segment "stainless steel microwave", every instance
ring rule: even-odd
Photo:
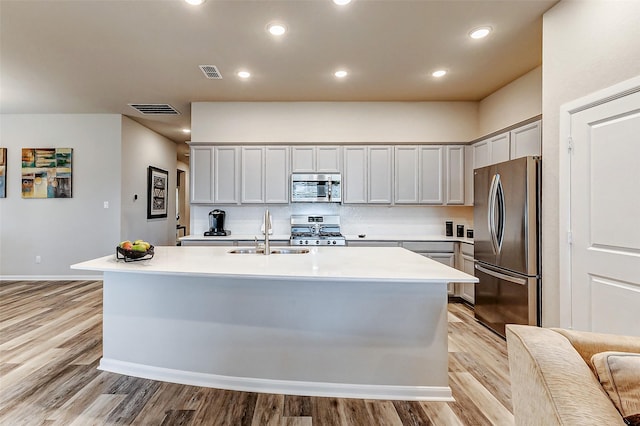
[[[294,173],[291,177],[291,202],[330,202],[341,203],[341,174],[304,174]]]

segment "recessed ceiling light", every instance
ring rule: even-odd
[[[472,30],[469,34],[469,36],[474,39],[480,39],[485,37],[492,31],[491,27],[482,27]]]
[[[433,77],[442,77],[447,74],[447,71],[445,70],[436,70],[438,71],[434,71],[432,74]]]
[[[190,129],[186,128],[183,128],[182,131],[183,133],[187,134],[191,132]]]
[[[336,5],[340,5],[340,6],[349,4],[352,1],[350,0],[333,0],[333,1]]]
[[[343,78],[347,76],[348,74],[348,72],[344,70],[339,70],[334,73],[335,77],[339,78]]]
[[[238,77],[245,79],[249,78],[252,75],[247,71],[240,71],[237,73]]]
[[[273,35],[280,36],[278,35],[282,35],[286,32],[286,28],[284,25],[280,24],[270,24],[268,27],[268,31]]]
[[[191,5],[199,5],[203,4],[206,0],[185,0],[185,2]]]

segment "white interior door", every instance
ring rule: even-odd
[[[574,329],[632,335],[640,335],[640,321],[637,316],[640,300],[640,91],[628,91],[626,95],[600,103],[593,103],[590,107],[571,113],[570,132],[573,143],[570,178],[570,223],[572,240],[571,251],[571,322]]]

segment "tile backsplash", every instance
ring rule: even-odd
[[[271,212],[274,235],[290,234],[290,216],[300,214],[314,214],[318,215],[335,214],[340,215],[342,233],[346,235],[360,234],[377,235],[445,235],[445,221],[450,220],[454,222],[454,227],[459,224],[464,225],[465,230],[473,227],[473,207],[462,206],[362,206],[316,203],[301,203],[297,204],[260,206],[205,206],[191,205],[191,233],[198,236],[208,230],[208,213],[216,207],[226,212],[225,228],[237,235],[261,235],[261,227],[266,207]]]

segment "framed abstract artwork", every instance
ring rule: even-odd
[[[7,152],[7,148],[0,148],[0,198],[6,198],[6,174]]]
[[[22,148],[22,198],[72,198],[72,148]]]
[[[147,205],[147,218],[150,219],[167,217],[167,206],[168,200],[167,196],[168,182],[168,172],[164,170],[151,166],[148,166],[148,182]]]

